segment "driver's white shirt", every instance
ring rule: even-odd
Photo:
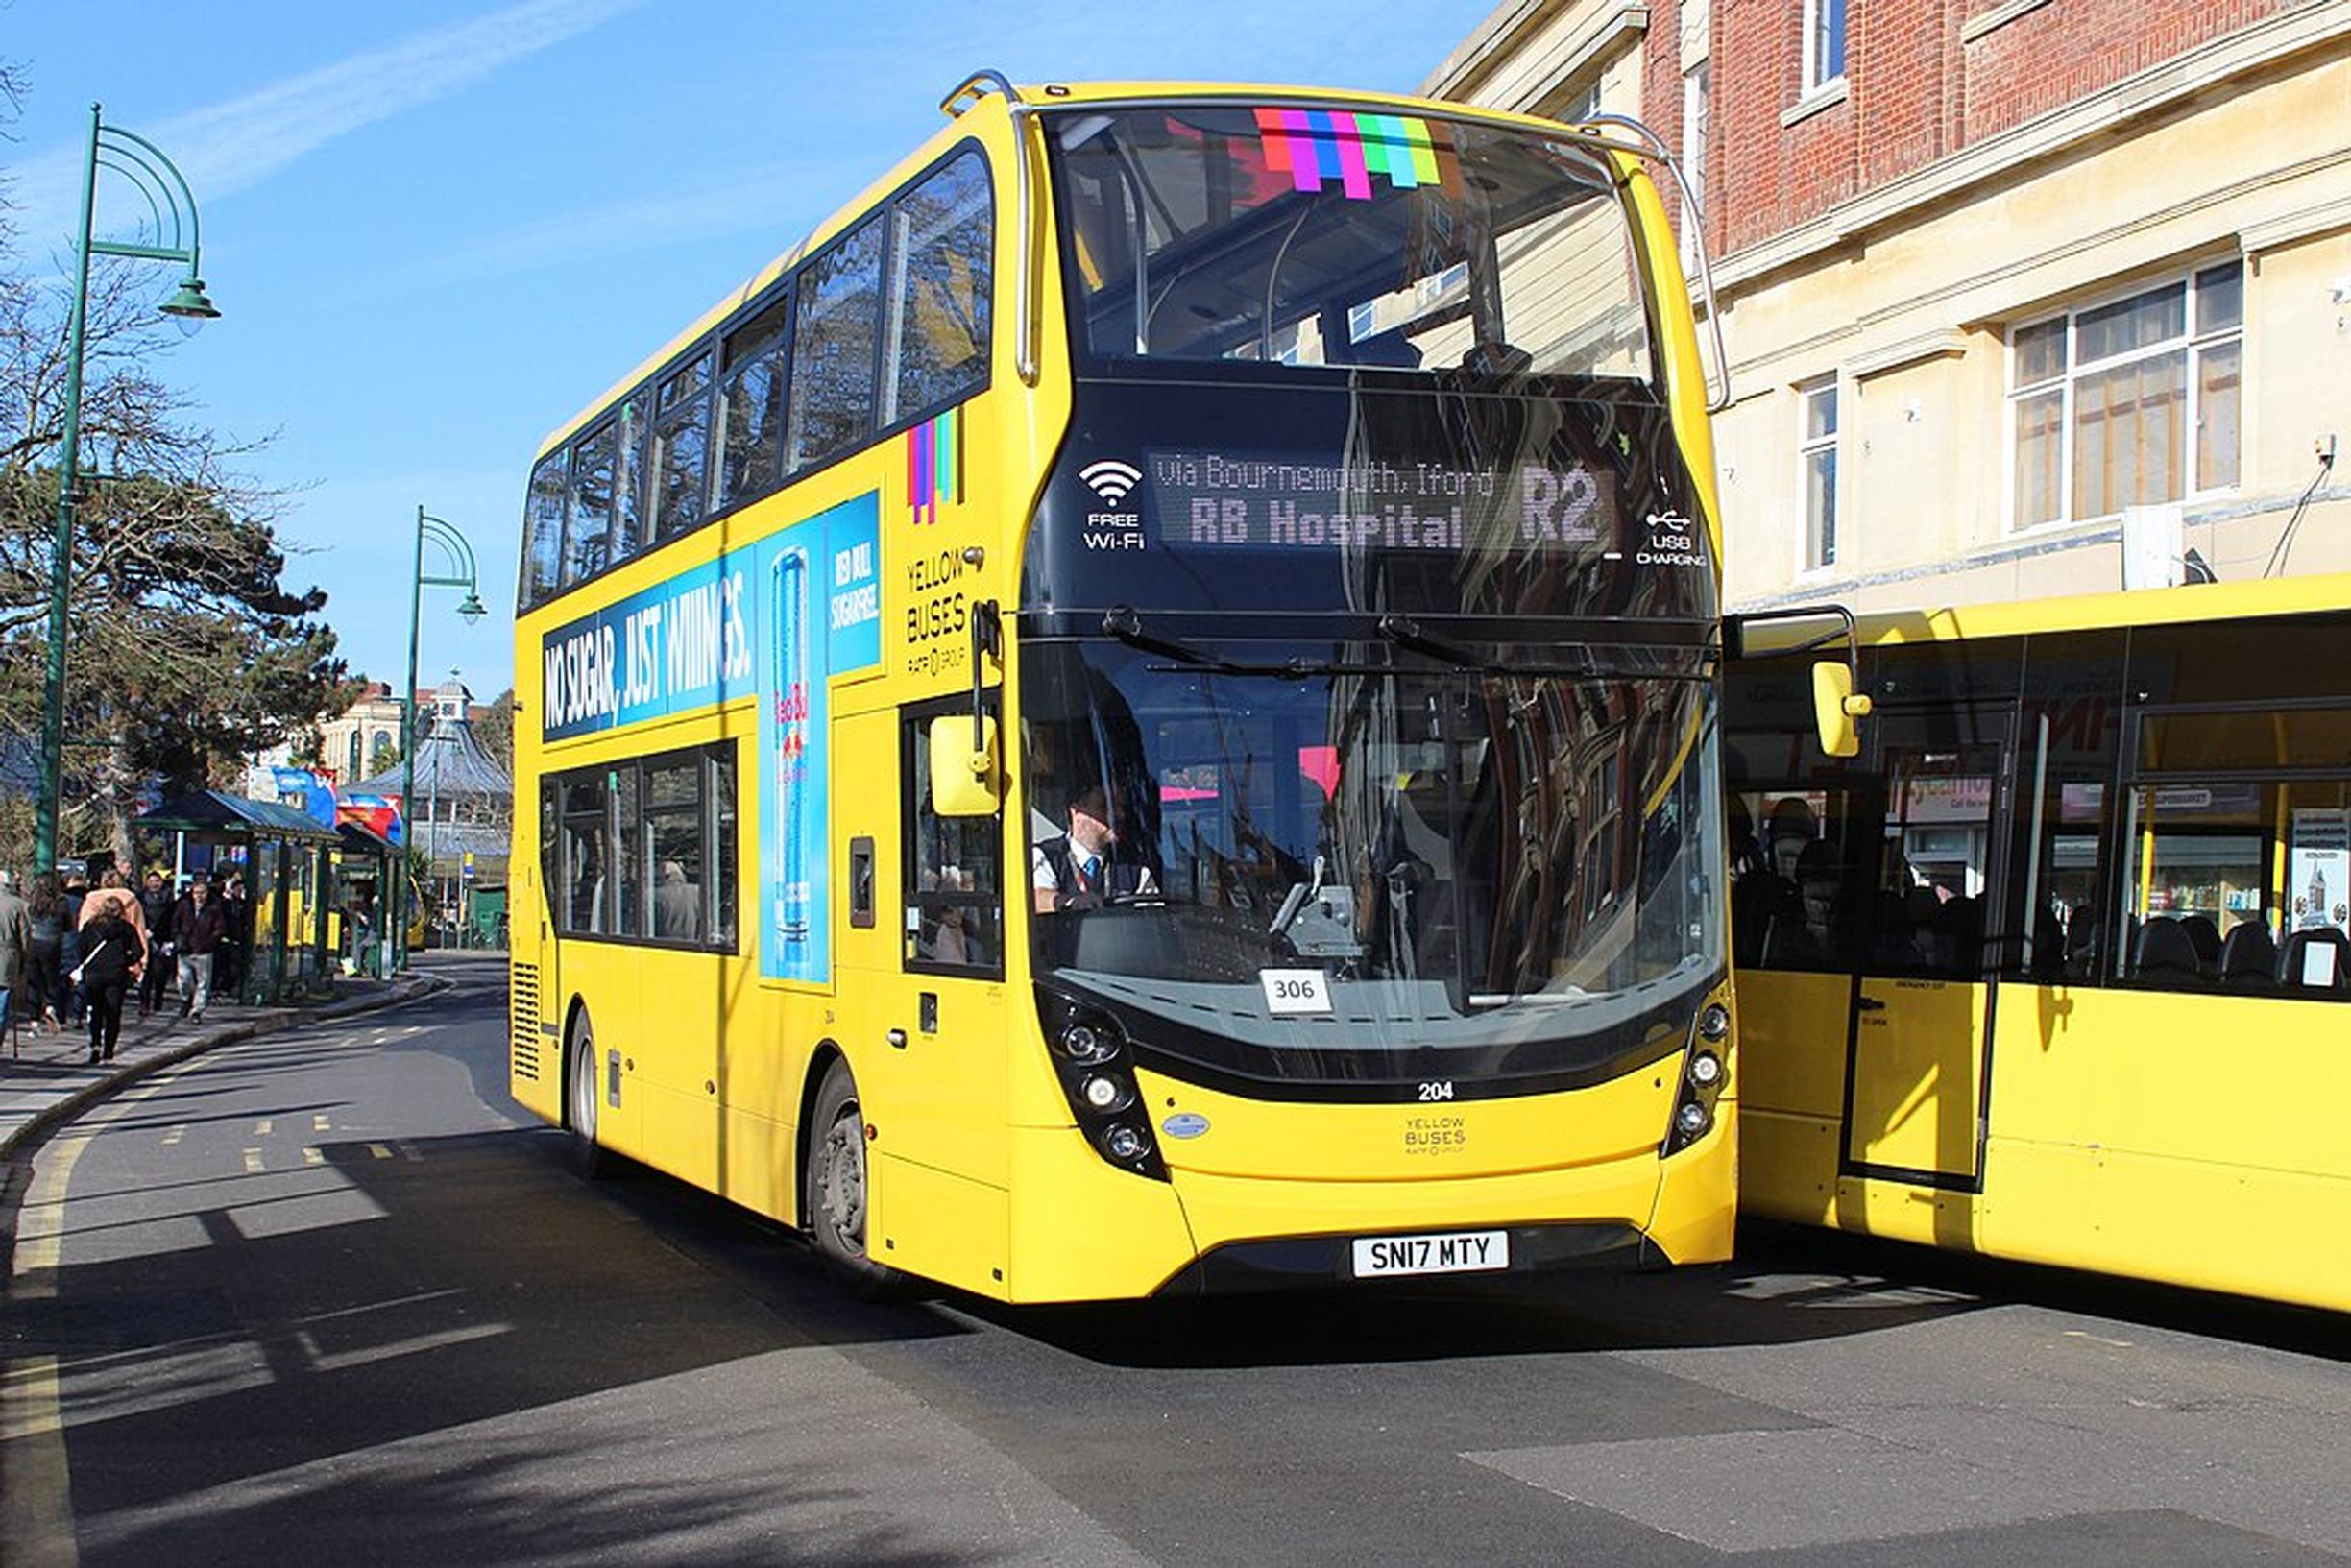
[[[1072,863],[1081,884],[1072,892],[1100,892],[1106,860],[1100,855],[1089,856],[1069,840]],[[1043,842],[1032,848],[1032,886],[1039,891],[1058,893],[1063,889]],[[1158,889],[1153,874],[1148,866],[1137,867],[1136,893],[1156,895]],[[1066,841],[1067,834],[1056,837]]]

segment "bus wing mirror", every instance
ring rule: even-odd
[[[1825,755],[1846,759],[1859,754],[1858,720],[1870,713],[1873,705],[1869,695],[1854,692],[1854,671],[1848,662],[1822,659],[1813,665],[1813,692],[1818,740]]]
[[[993,816],[1002,807],[1003,782],[997,755],[997,729],[995,717],[955,713],[933,717],[928,731],[932,811],[942,819]]]

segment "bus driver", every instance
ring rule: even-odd
[[[1031,856],[1035,908],[1040,912],[1097,906],[1120,895],[1156,896],[1158,887],[1151,867],[1122,839],[1113,825],[1106,792],[1101,784],[1089,784],[1078,791],[1069,804],[1066,832],[1038,841]]]

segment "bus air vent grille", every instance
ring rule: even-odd
[[[540,987],[538,967],[517,963],[510,967],[512,1073],[519,1080],[537,1081],[540,1075]]]

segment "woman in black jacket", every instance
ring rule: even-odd
[[[108,908],[82,927],[81,990],[86,1001],[90,1037],[89,1062],[94,1063],[114,1057],[125,997],[130,984],[147,958],[145,946],[135,926],[115,909]]]
[[[56,873],[42,873],[34,880],[28,903],[28,939],[26,966],[22,990],[30,997],[36,1021],[46,1022],[53,1032],[61,1027],[55,1001],[60,983],[60,968],[67,921],[62,887]]]

